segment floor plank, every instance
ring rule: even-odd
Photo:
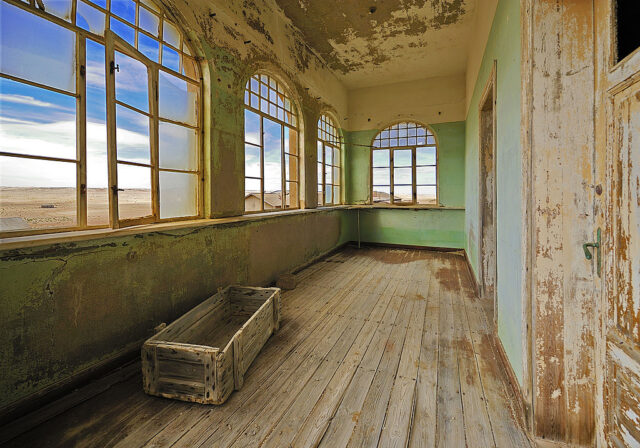
[[[10,441],[8,446],[157,447],[335,447],[358,446],[402,447],[531,447],[520,425],[521,413],[510,396],[506,375],[495,350],[484,304],[474,294],[465,260],[459,254],[394,248],[348,247],[297,272],[298,288],[283,292],[281,329],[271,337],[246,374],[244,386],[222,406],[209,406],[173,401],[144,395],[138,375],[123,382]]]

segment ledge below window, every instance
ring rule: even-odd
[[[362,204],[360,205],[350,205],[349,208],[352,209],[376,209],[399,210],[459,210],[464,211],[465,207],[448,206],[432,205],[402,205],[368,204]]]
[[[0,251],[33,247],[44,245],[67,243],[71,242],[132,235],[146,233],[203,227],[249,221],[264,221],[281,217],[349,209],[350,206],[340,205],[342,206],[322,207],[314,209],[300,209],[250,214],[230,217],[209,219],[202,219],[157,223],[114,229],[107,228],[87,230],[82,230],[15,237],[8,237],[0,238]]]

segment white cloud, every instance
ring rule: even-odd
[[[63,106],[39,100],[31,96],[12,94],[0,93],[0,102],[7,102],[17,104],[27,105],[31,106],[52,108],[64,110],[72,110]]]
[[[0,117],[0,147],[2,151],[30,155],[41,155],[72,159],[76,158],[76,125],[74,121],[63,121],[43,124],[35,122],[4,117]],[[22,159],[13,157],[3,157],[0,167],[0,185],[8,186],[58,187],[75,185],[75,164],[68,163],[55,163],[43,161]],[[95,188],[108,186],[107,160],[106,124],[87,122],[87,155],[88,185]],[[132,153],[141,148],[148,148],[149,142],[148,136],[124,129],[117,129],[119,148]],[[130,185],[138,183],[136,174],[125,171],[124,176],[121,181]]]

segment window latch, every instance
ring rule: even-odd
[[[126,191],[123,189],[118,188],[116,185],[111,186],[111,188],[114,195],[117,195],[119,191]]]
[[[119,72],[119,65],[116,65],[113,60],[112,62],[111,60],[110,65],[110,73],[113,74],[115,70]]]

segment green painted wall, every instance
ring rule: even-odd
[[[521,292],[522,278],[521,274],[522,258],[521,240],[522,206],[521,200],[522,176],[520,134],[521,119],[520,24],[520,2],[516,0],[500,0],[498,5],[474,90],[466,122],[466,217],[465,230],[467,238],[465,246],[474,271],[478,272],[479,259],[478,246],[479,233],[478,204],[479,157],[478,153],[479,131],[478,105],[492,68],[493,60],[497,61],[497,237],[498,244],[497,253],[498,277],[497,281],[498,309],[498,333],[513,368],[520,382],[522,382],[522,311]]]
[[[405,209],[362,209],[351,212],[356,214],[356,227],[359,218],[360,239],[364,242],[451,248],[464,248],[465,237],[464,230],[465,210],[431,209],[427,210]]]
[[[0,252],[0,295],[3,305],[0,321],[0,408],[63,380],[73,374],[114,356],[151,335],[154,327],[162,322],[170,322],[215,292],[218,287],[230,284],[267,285],[279,275],[353,238],[353,215],[344,210],[324,210],[290,215],[276,215],[264,219],[154,232]]]
[[[464,248],[464,211],[445,209],[402,209],[372,209],[360,211],[360,222],[361,240],[366,242],[460,248]],[[438,142],[439,195],[441,204],[448,207],[465,207],[465,122],[452,122],[431,125]],[[369,202],[370,188],[370,145],[379,129],[362,131],[345,131],[345,140],[347,148],[346,177],[347,202],[351,204],[365,204]]]

